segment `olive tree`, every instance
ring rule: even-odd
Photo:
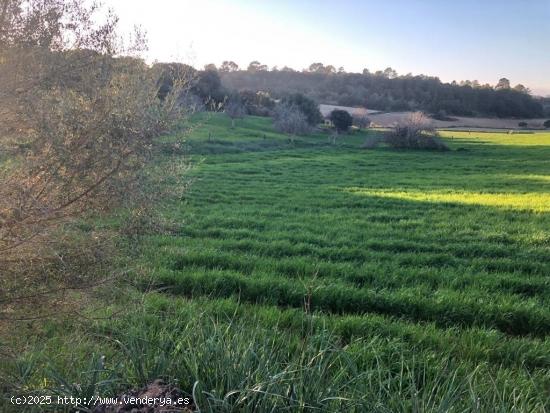
[[[67,224],[92,214],[97,215],[119,207],[136,205],[142,198],[144,183],[148,175],[145,169],[154,154],[157,137],[168,130],[185,115],[185,109],[176,103],[189,81],[183,73],[175,79],[171,92],[159,99],[160,71],[147,66],[137,55],[146,46],[143,37],[138,31],[126,47],[117,33],[117,18],[110,12],[101,24],[95,20],[97,5],[74,0],[3,0],[0,7],[0,283],[0,320],[20,317],[15,310],[22,308],[22,303],[60,303],[57,298],[44,298],[44,294],[77,287],[89,264],[77,265],[77,261],[89,252],[89,259],[96,260],[98,256],[91,248],[96,243],[97,231],[78,236],[88,247],[78,247],[74,238],[70,240]]]

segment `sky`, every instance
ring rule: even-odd
[[[122,31],[130,31],[135,24],[141,26],[147,33],[149,47],[145,57],[150,61],[181,61],[200,68],[209,63],[221,64],[223,60],[232,60],[244,68],[255,59],[271,67],[288,66],[301,71],[315,61],[343,68],[350,72],[360,72],[366,67],[372,72],[391,67],[401,74],[422,74],[439,77],[443,81],[476,80],[494,85],[502,76],[510,79],[512,85],[522,83],[537,94],[550,95],[550,0],[300,0],[162,0],[148,1],[126,0],[104,0],[104,4],[118,14]]]

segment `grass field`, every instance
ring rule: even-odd
[[[159,376],[168,376],[193,395],[203,411],[313,411],[548,412],[550,395],[550,132],[521,135],[443,132],[452,152],[397,151],[382,147],[372,150],[359,149],[368,132],[356,132],[331,146],[323,134],[298,139],[294,144],[272,130],[269,119],[248,117],[230,131],[228,118],[215,114],[186,140],[194,164],[192,185],[183,201],[163,205],[176,226],[168,233],[144,238],[132,277],[138,286],[128,303],[143,303],[116,321],[100,320],[84,328],[94,336],[75,333],[60,337],[58,326],[16,365],[21,377],[31,386],[87,381],[100,355],[106,355],[107,366],[101,365],[102,382],[94,391],[114,392],[121,384],[140,385]],[[45,359],[50,360],[48,379],[44,379]]]

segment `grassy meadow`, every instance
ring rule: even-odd
[[[331,145],[323,132],[291,141],[274,131],[268,118],[247,117],[230,130],[230,120],[221,114],[206,117],[185,141],[194,167],[190,173],[193,182],[182,201],[158,202],[173,225],[169,232],[148,235],[140,240],[128,279],[134,286],[124,299],[117,299],[115,290],[105,306],[105,315],[123,306],[122,315],[66,327],[55,323],[44,326],[11,369],[16,381],[31,389],[54,389],[58,392],[114,394],[127,386],[138,386],[158,377],[167,377],[193,396],[201,411],[458,412],[549,412],[550,391],[550,133],[515,134],[445,131],[441,133],[451,152],[397,151],[382,146],[373,150],[360,149],[365,137],[379,131],[355,131]]]

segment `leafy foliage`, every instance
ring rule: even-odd
[[[244,90],[239,92],[240,97],[243,103],[246,108],[248,114],[256,116],[271,116],[276,104],[275,100],[267,92],[259,91],[255,92],[248,90]]]
[[[307,122],[310,126],[315,126],[323,121],[323,118],[320,111],[317,103],[311,99],[302,94],[298,93],[294,93],[286,96],[282,99],[282,103],[287,105],[296,107],[299,111],[305,115]]]
[[[347,111],[335,109],[330,114],[330,119],[338,132],[345,132],[349,130],[353,123],[353,119],[351,115]]]
[[[134,57],[113,57],[117,54],[134,52],[143,48],[143,39],[138,36],[136,44],[127,49],[120,49],[115,17],[110,15],[102,25],[93,21],[96,8],[76,1],[46,0],[40,2],[9,0],[3,3],[0,36],[0,153],[7,154],[7,160],[0,159],[0,277],[4,286],[0,293],[0,319],[38,317],[38,304],[57,304],[63,301],[52,298],[48,293],[82,288],[90,283],[83,280],[94,263],[106,263],[105,254],[108,248],[94,248],[102,234],[77,235],[66,227],[75,221],[123,207],[143,206],[147,201],[143,190],[149,180],[144,170],[154,156],[156,139],[186,117],[186,111],[178,102],[179,93],[189,85],[185,73],[172,73],[170,94],[162,89],[162,72]],[[33,315],[25,314],[28,305],[33,309]]]

